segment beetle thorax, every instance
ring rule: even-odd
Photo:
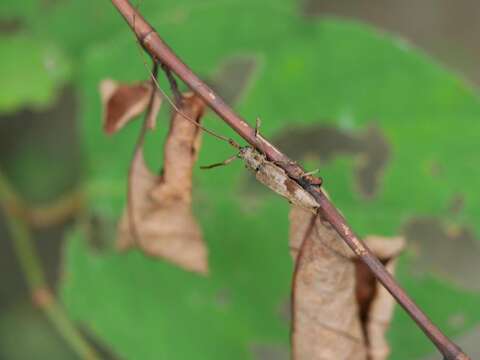
[[[248,168],[250,168],[254,170],[257,170],[265,161],[266,160],[264,155],[263,155],[253,148],[249,146],[248,146],[240,148],[239,157],[243,159],[245,162]]]

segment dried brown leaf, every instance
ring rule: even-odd
[[[292,256],[296,262],[296,266],[292,291],[292,351],[294,360],[335,359],[356,359],[385,360],[389,353],[389,347],[385,338],[385,334],[391,320],[395,303],[390,294],[378,284],[368,268],[356,257],[328,222],[322,220],[319,216],[315,218],[308,211],[293,206],[290,213],[290,243]],[[375,255],[379,257],[389,271],[393,273],[396,258],[404,247],[403,238],[386,238],[371,236],[364,240]]]
[[[292,207],[290,214],[291,227],[290,232],[290,242],[293,256],[296,261],[296,268],[292,290],[292,347],[293,359],[297,360],[336,359],[366,359],[367,353],[359,317],[355,291],[355,268],[353,262],[348,258],[352,253],[329,223],[305,210],[298,207]]]
[[[359,304],[361,321],[368,347],[369,360],[386,360],[391,351],[385,336],[391,321],[395,304],[395,301],[385,288],[378,283],[371,272],[364,263],[357,259],[355,260],[356,270],[356,285],[357,299]],[[405,246],[405,240],[401,237],[396,237],[390,238],[375,236],[368,236],[364,240],[367,245],[380,260],[389,272],[393,275],[395,270],[397,258]]]
[[[201,133],[197,127],[178,113],[173,113],[170,131],[165,146],[163,175],[155,176],[147,169],[141,152],[136,152],[132,166],[131,187],[133,191],[130,200],[130,207],[131,215],[129,219],[126,210],[119,226],[119,235],[117,241],[118,248],[125,249],[136,245],[146,254],[155,257],[165,259],[188,270],[204,274],[208,273],[207,250],[203,240],[201,230],[191,211],[192,171],[200,147]],[[182,112],[190,118],[199,120],[204,110],[204,104],[198,97],[190,94],[184,96],[180,108]]]
[[[110,135],[118,131],[122,128],[130,121],[145,111],[149,103],[150,96],[155,89],[150,82],[142,82],[130,84],[122,84],[110,79],[105,79],[100,84],[100,91],[103,109],[103,128],[106,133]],[[155,126],[155,121],[161,102],[161,98],[160,93],[156,92],[153,103],[153,110],[147,125],[152,130]]]

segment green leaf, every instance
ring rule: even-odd
[[[0,51],[2,55],[0,59],[0,76],[2,80],[2,85],[0,89],[0,112],[12,112],[23,107],[44,108],[54,100],[58,89],[64,84],[69,74],[69,63],[60,49],[51,43],[43,43],[32,37],[22,34],[11,36],[0,36]]]
[[[262,119],[262,133],[267,137],[279,137],[289,131],[327,126],[353,139],[363,139],[361,134],[373,126],[388,149],[388,161],[382,166],[373,195],[367,199],[360,190],[355,172],[366,153],[361,149],[343,154],[336,144],[331,145],[333,155],[328,160],[322,159],[317,142],[329,140],[324,131],[306,145],[306,151],[296,154],[316,167],[321,159],[321,174],[334,201],[361,235],[374,234],[390,236],[402,233],[408,221],[426,215],[471,229],[478,239],[480,205],[474,200],[480,176],[477,160],[477,136],[480,126],[480,101],[469,86],[402,41],[359,24],[335,20],[307,21],[294,14],[294,1],[256,3],[252,0],[206,3],[192,1],[152,3],[146,1],[143,9],[159,32],[193,69],[205,77],[212,77],[226,60],[234,56],[253,56],[257,62],[255,75],[237,108],[252,123],[258,114]],[[288,204],[263,188],[259,189],[239,162],[227,167],[207,172],[195,171],[194,205],[210,249],[211,276],[206,279],[181,271],[168,264],[148,259],[136,252],[126,255],[117,254],[109,247],[101,253],[88,246],[89,236],[79,229],[72,233],[67,244],[63,298],[72,316],[84,324],[125,358],[160,359],[247,359],[256,356],[251,346],[288,346],[288,300],[292,266],[288,251]],[[88,170],[87,179],[91,213],[111,224],[117,220],[125,203],[127,170],[139,124],[128,127],[115,137],[106,137],[101,130],[101,111],[97,88],[101,79],[134,80],[146,79],[148,75],[135,43],[126,26],[118,25],[103,42],[88,45],[79,78],[83,105],[81,129]],[[480,312],[476,309],[480,296],[443,280],[441,274],[417,273],[410,266],[416,250],[411,248],[400,264],[398,279],[433,319],[450,335],[460,334],[480,321]],[[389,333],[394,359],[416,359],[431,352],[434,347],[399,308]],[[151,167],[160,168],[168,112],[164,107],[158,130],[148,136],[146,152]],[[226,144],[205,135],[199,163],[206,164],[222,160],[236,151]],[[209,114],[203,124],[221,133],[233,136],[228,128]],[[449,209],[450,200],[459,193],[466,199],[463,210],[454,216]],[[95,25],[101,29],[118,17],[113,8]],[[452,321],[459,313],[466,319],[461,325]],[[112,235],[105,240],[111,244],[114,240]]]

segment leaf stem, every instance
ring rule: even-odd
[[[12,210],[11,203],[15,204],[20,202],[17,196],[4,175],[0,172],[0,207],[3,211],[7,226],[10,232],[10,238],[21,269],[24,274],[27,283],[32,297],[33,303],[42,310],[50,322],[54,325],[58,332],[70,346],[75,353],[82,359],[96,360],[101,358],[83,337],[71,322],[62,306],[57,302],[48,286],[40,260],[35,249],[30,230],[26,224],[16,216]]]
[[[13,191],[4,177],[0,179],[3,183],[3,187],[0,191],[0,197],[11,214],[22,219],[26,223],[34,227],[42,228],[61,223],[77,212],[82,209],[84,202],[84,192],[82,188],[78,187],[50,203],[38,205],[27,204],[20,196]]]

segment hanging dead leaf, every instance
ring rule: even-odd
[[[106,133],[110,135],[118,131],[122,128],[130,121],[146,110],[149,103],[150,96],[155,89],[150,82],[142,82],[131,84],[122,84],[110,79],[105,79],[100,84],[100,91],[103,108],[103,128]],[[156,91],[153,103],[151,115],[148,120],[148,127],[152,130],[155,126],[155,119],[161,104],[162,99],[160,94]]]
[[[352,252],[328,222],[322,220],[320,216],[313,218],[310,212],[293,206],[290,215],[290,244],[292,256],[296,262],[292,292],[292,351],[294,360],[339,359],[356,359],[385,360],[390,352],[385,335],[391,320],[395,303],[391,296],[375,279],[368,268]],[[400,238],[386,238],[371,236],[364,240],[374,254],[378,256],[389,271],[393,273],[397,258],[404,246],[404,240]]]
[[[356,270],[356,291],[360,317],[366,340],[368,347],[368,360],[386,360],[391,351],[386,338],[386,334],[392,318],[395,302],[393,298],[384,287],[380,285],[366,265],[358,259],[354,259]],[[389,272],[393,275],[395,270],[397,258],[405,247],[405,240],[401,237],[396,237],[390,238],[375,236],[368,236],[364,240],[367,245],[383,264]]]
[[[292,289],[292,352],[294,360],[341,359],[355,360],[360,359],[366,359],[367,353],[359,317],[355,293],[355,268],[353,262],[349,258],[351,251],[328,222],[323,221],[320,217],[298,207],[292,207],[290,214],[290,244],[296,265]]]
[[[191,212],[192,170],[197,157],[200,146],[201,134],[198,127],[178,113],[173,113],[170,130],[165,146],[163,175],[159,176],[153,175],[147,168],[141,151],[136,152],[131,169],[130,186],[133,190],[130,199],[130,216],[126,210],[119,224],[119,235],[117,241],[118,249],[126,249],[135,245],[148,255],[168,260],[188,270],[204,274],[208,273],[207,250],[203,240],[200,228]],[[190,118],[199,121],[204,109],[204,104],[198,97],[191,94],[183,95],[180,111]]]

